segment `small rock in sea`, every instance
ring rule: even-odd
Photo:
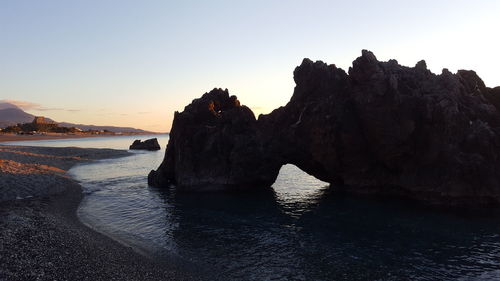
[[[134,150],[152,150],[150,151],[156,150],[160,150],[161,148],[157,140],[157,138],[154,138],[143,141],[139,140],[135,140],[133,143],[129,148],[129,149]]]

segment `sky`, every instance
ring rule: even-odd
[[[412,66],[421,59],[425,59],[429,68],[437,74],[445,67],[454,72],[459,69],[474,69],[489,87],[500,86],[500,1],[425,0],[417,1],[297,1],[291,0],[207,1],[47,0],[0,0],[0,100],[11,100],[32,114],[46,116],[58,121],[99,125],[129,126],[159,132],[169,132],[174,111],[180,111],[194,99],[216,87],[226,88],[257,114],[267,113],[289,101],[294,89],[293,70],[305,57],[336,65],[347,71],[362,49],[372,50],[379,60],[395,59],[403,65]]]

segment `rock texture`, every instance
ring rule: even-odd
[[[216,89],[186,107],[183,113],[176,113],[165,158],[158,170],[150,173],[149,184],[160,186],[174,184],[180,188],[187,187],[197,189],[199,185],[228,189],[242,187],[268,186],[273,183],[281,166],[289,162],[321,180],[329,182],[335,187],[354,192],[396,195],[424,201],[432,204],[483,205],[500,203],[500,197],[500,88],[488,89],[475,72],[462,70],[454,74],[445,69],[439,76],[428,70],[424,61],[418,62],[415,67],[400,66],[397,61],[379,62],[372,52],[364,50],[347,73],[336,66],[306,59],[294,70],[295,90],[289,104],[255,120],[252,112],[225,91]]]
[[[157,138],[154,138],[143,141],[139,140],[135,140],[132,145],[130,145],[129,149],[134,150],[149,150],[153,151],[156,150],[160,150],[161,148],[157,140]]]
[[[157,171],[153,171],[149,174],[148,181],[150,185],[163,186],[170,184],[174,184],[182,188],[195,189],[232,189],[253,188],[270,186],[274,181],[280,166],[269,169],[266,162],[267,156],[261,145],[258,132],[257,122],[253,113],[248,107],[241,105],[236,96],[230,96],[227,90],[215,89],[195,100],[180,113],[175,113],[169,141],[164,160]]]

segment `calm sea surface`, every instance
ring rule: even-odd
[[[178,193],[173,189],[160,189],[147,186],[147,173],[161,163],[169,136],[157,136],[163,149],[157,152],[135,152],[129,157],[102,161],[76,166],[69,173],[83,185],[86,196],[79,209],[79,216],[83,222],[104,233],[166,261],[194,267],[198,270],[229,280],[500,280],[500,216],[467,215],[427,209],[406,203],[347,197],[333,193],[326,183],[317,180],[291,165],[284,165],[276,182],[268,192],[239,194],[207,193]],[[50,146],[70,146],[127,149],[134,139],[149,136],[115,137],[24,142],[16,144]]]

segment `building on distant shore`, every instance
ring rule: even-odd
[[[55,122],[46,120],[45,117],[41,116],[36,116],[32,122],[32,124],[37,125],[53,125],[57,124]]]
[[[33,119],[33,121],[29,123],[18,124],[14,126],[10,126],[2,130],[2,133],[32,134],[45,133],[49,132],[52,133],[85,133],[81,129],[73,127],[61,127],[58,123],[46,118],[41,116],[38,116]]]

